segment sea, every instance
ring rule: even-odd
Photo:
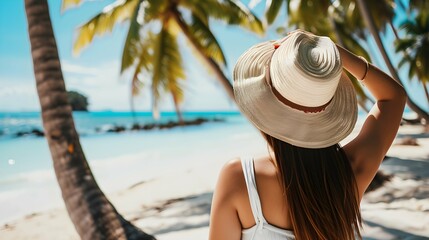
[[[164,123],[177,120],[176,114],[172,112],[162,112],[159,120],[153,120],[151,112],[137,112],[139,113],[102,111],[103,112],[74,112],[73,117],[85,155],[100,186],[106,192],[112,192],[126,188],[138,182],[155,178],[162,172],[173,169],[197,160],[207,154],[216,154],[216,148],[223,144],[232,144],[243,137],[259,137],[258,131],[238,112],[183,112],[184,120],[193,120],[199,118],[223,120],[221,121],[210,121],[197,126],[189,126],[166,129],[159,129],[132,131],[130,130],[118,133],[106,131],[116,126],[123,126],[128,129],[135,123],[141,124]],[[63,206],[59,189],[56,182],[50,152],[45,138],[32,135],[21,134],[35,130],[42,130],[41,112],[0,112],[0,224],[4,223],[31,213]]]

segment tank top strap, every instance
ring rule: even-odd
[[[262,228],[264,223],[266,223],[266,221],[264,217],[263,217],[261,204],[257,189],[255,174],[254,167],[254,162],[252,157],[248,157],[244,158],[241,158],[241,162],[247,188],[252,212],[255,219],[256,224],[258,228]]]

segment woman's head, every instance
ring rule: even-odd
[[[355,239],[355,235],[360,238],[359,227],[361,224],[361,217],[359,207],[359,199],[357,186],[351,166],[342,148],[337,144],[325,148],[313,149],[298,147],[282,141],[262,132],[264,137],[274,153],[274,160],[279,172],[279,181],[283,186],[288,206],[294,232],[297,239],[303,240],[324,239],[328,240],[335,239],[340,239],[344,240]]]
[[[333,42],[328,37],[320,37],[301,31],[297,31],[280,40],[263,42],[252,47],[239,58],[234,69],[234,92],[238,107],[257,128],[277,138],[294,145],[309,148],[323,148],[339,142],[351,132],[357,120],[357,101],[353,86],[348,78],[342,71],[342,65],[338,50]]]

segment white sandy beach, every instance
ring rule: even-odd
[[[245,153],[255,155],[263,154],[266,150],[266,146],[256,132],[247,134],[237,135],[230,139],[218,139],[215,144],[208,149],[205,155],[194,154],[189,150],[188,157],[193,161],[186,161],[183,165],[162,171],[153,179],[137,183],[124,189],[107,194],[119,211],[128,219],[148,233],[153,234],[160,240],[196,240],[207,239],[211,198],[219,170],[227,160]],[[393,145],[388,154],[391,158],[385,161],[382,166],[384,173],[393,174],[392,180],[382,187],[366,195],[361,205],[363,217],[365,222],[363,231],[364,239],[370,240],[377,239],[429,239],[429,133],[422,134],[423,130],[420,126],[402,126],[395,142],[400,142],[402,138],[409,136],[416,138],[419,146],[411,146]],[[38,212],[30,212],[24,217],[10,221],[0,227],[0,240],[10,240],[31,239],[35,240],[58,239],[79,239],[64,207]]]

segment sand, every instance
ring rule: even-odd
[[[160,240],[196,240],[207,239],[211,198],[219,170],[228,159],[236,156],[237,150],[225,145],[224,149],[218,149],[222,154],[209,156],[203,161],[199,161],[161,174],[155,178],[144,182],[138,182],[127,188],[107,195],[121,214],[147,232],[153,234]],[[365,195],[361,205],[362,213],[364,220],[363,237],[368,240],[383,239],[429,239],[429,134],[423,134],[423,128],[417,126],[402,126],[395,143],[388,152],[389,159],[384,162],[381,168],[385,173],[394,175],[391,180],[378,189]],[[79,239],[64,207],[41,212],[30,213],[19,219],[11,221],[0,227],[0,240],[10,240],[31,239],[35,240],[58,239]],[[261,144],[260,140],[250,140],[248,135],[242,137],[248,141],[247,149],[250,154],[262,154],[265,147],[254,147]],[[396,145],[408,136],[417,140],[418,146]],[[240,151],[246,150],[245,146]]]

